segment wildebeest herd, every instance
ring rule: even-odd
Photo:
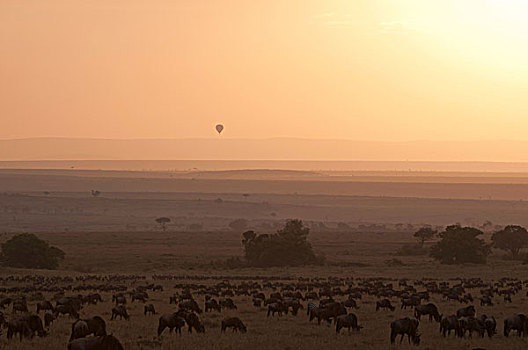
[[[318,278],[262,276],[162,276],[86,275],[73,277],[14,276],[1,278],[0,324],[11,344],[36,337],[50,337],[56,320],[69,320],[71,327],[69,338],[64,338],[64,346],[71,350],[125,349],[121,341],[109,331],[109,324],[127,322],[131,319],[129,310],[132,305],[141,305],[142,316],[158,330],[144,337],[154,336],[162,342],[167,333],[181,334],[184,327],[189,335],[206,333],[207,328],[219,328],[218,333],[251,333],[252,325],[238,309],[242,305],[266,320],[283,319],[288,315],[308,325],[332,325],[338,335],[344,328],[351,336],[373,330],[362,323],[358,311],[368,311],[365,317],[385,314],[389,319],[385,322],[376,322],[376,327],[385,329],[388,343],[407,343],[419,346],[423,338],[419,329],[437,324],[438,335],[447,339],[493,338],[499,336],[505,339],[514,334],[522,339],[528,336],[528,311],[526,307],[528,280],[508,278],[487,282],[479,278],[457,278],[449,280],[424,279],[410,280],[406,279],[334,277]],[[501,318],[494,314],[495,305],[515,305],[516,311]],[[87,313],[91,305],[103,305],[108,317]],[[214,325],[204,322],[203,315],[224,313]],[[157,309],[172,311],[158,314]],[[392,315],[397,309],[401,314],[397,317]]]

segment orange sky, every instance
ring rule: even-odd
[[[214,0],[1,0],[0,5],[0,139],[45,136],[135,138],[215,137],[214,124],[220,121],[226,125],[223,137],[265,138],[283,136],[314,138],[340,138],[366,140],[439,140],[528,139],[528,1],[517,0]]]

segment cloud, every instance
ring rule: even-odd
[[[408,23],[405,21],[398,20],[394,21],[390,21],[380,22],[378,25],[378,32],[383,34],[390,33],[404,33],[409,32],[416,31],[416,28],[412,26]]]

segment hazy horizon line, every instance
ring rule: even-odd
[[[361,142],[388,143],[428,142],[446,143],[447,142],[467,143],[484,142],[528,142],[528,139],[524,140],[520,139],[489,139],[467,140],[451,139],[447,140],[425,139],[391,140],[358,139],[346,138],[317,138],[286,136],[277,136],[262,138],[255,137],[253,138],[231,137],[227,136],[205,137],[181,137],[167,138],[145,137],[141,138],[97,137],[79,137],[57,136],[36,136],[34,137],[24,137],[0,138],[0,141],[14,141],[37,140],[88,140],[111,141],[151,141],[190,140],[233,140],[250,141],[255,140],[259,141],[272,140],[296,140],[319,141],[338,141]]]

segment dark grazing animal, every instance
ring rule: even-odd
[[[237,317],[231,317],[233,318],[228,318],[223,320],[221,323],[221,332],[225,332],[227,328],[232,328],[233,332],[237,331],[241,331],[242,333],[246,333],[247,329],[243,322]]]
[[[487,332],[489,338],[492,338],[493,335],[496,334],[496,328],[497,324],[496,320],[493,316],[489,317],[485,315],[482,315],[477,319],[484,324],[485,331]]]
[[[36,313],[38,314],[42,310],[48,310],[52,312],[54,311],[54,308],[50,301],[41,301],[37,303]]]
[[[341,315],[336,318],[336,333],[340,333],[341,328],[347,328],[350,333],[351,330],[355,330],[359,331],[359,330],[364,327],[358,325],[357,315],[350,313],[346,315]]]
[[[456,314],[457,318],[466,317],[475,317],[476,313],[475,307],[472,305],[469,306],[464,308],[462,308],[458,309]]]
[[[394,309],[396,308],[392,305],[390,300],[388,299],[382,299],[384,300],[377,301],[376,304],[376,311],[380,310],[381,309],[388,309],[392,311],[396,310]]]
[[[215,299],[212,299],[205,302],[205,312],[209,312],[213,310],[215,310],[219,312],[221,312],[221,308],[222,308]]]
[[[471,317],[463,317],[458,320],[459,322],[460,331],[459,336],[464,337],[467,331],[471,339],[472,333],[475,332],[481,337],[484,337],[485,329],[484,322],[479,319],[469,316]]]
[[[124,305],[119,305],[113,308],[112,309],[112,313],[111,320],[113,320],[117,318],[118,315],[122,321],[123,318],[125,318],[125,320],[129,320],[129,318],[130,318]]]
[[[205,328],[203,324],[195,313],[191,312],[190,312],[185,315],[185,321],[187,324],[189,333],[193,333],[192,332],[193,327],[197,333],[203,333],[205,332]]]
[[[106,328],[106,324],[104,320],[99,316],[95,316],[93,317],[84,319],[80,319],[76,321],[72,324],[72,329],[70,339],[70,341],[76,339],[85,337],[91,334],[95,336],[102,336],[107,335]]]
[[[396,340],[397,335],[401,335],[400,343],[402,343],[404,336],[407,335],[408,337],[409,345],[412,339],[414,345],[419,345],[420,341],[420,334],[416,331],[418,330],[419,322],[417,319],[407,317],[405,318],[394,321],[390,324],[391,331],[390,335],[390,339],[391,345]]]
[[[187,301],[183,301],[178,304],[179,308],[184,310],[196,312],[196,313],[200,314],[202,313],[202,309],[199,307],[198,303],[194,300],[185,300]]]
[[[431,303],[427,303],[429,304],[415,306],[414,315],[418,320],[420,320],[422,315],[428,315],[429,317],[429,321],[436,320],[434,321],[440,322],[442,318],[442,315],[440,315],[438,309],[435,304]]]
[[[156,313],[155,308],[153,304],[149,304],[144,306],[144,313],[145,317],[149,312],[151,315],[155,315]]]
[[[185,326],[185,320],[181,317],[180,317],[178,313],[174,313],[172,314],[166,314],[161,316],[159,320],[158,331],[158,336],[160,336],[164,330],[165,328],[169,328],[169,332],[170,334],[175,327],[176,331],[180,334],[181,334],[181,328]]]
[[[42,325],[42,321],[38,315],[25,314],[27,315],[20,316],[12,320],[7,323],[7,338],[10,339],[17,334],[21,335],[20,336],[20,341],[24,337],[33,338],[36,332],[39,337],[47,335]]]
[[[68,350],[124,350],[124,348],[117,338],[112,335],[105,335],[103,336],[89,337],[77,339],[74,340],[68,344]]]
[[[454,331],[455,336],[459,336],[460,332],[460,325],[456,316],[457,315],[452,315],[441,319],[440,324],[440,331],[443,335],[445,337],[449,335],[450,335],[451,330],[455,330]]]
[[[272,303],[268,305],[267,317],[271,316],[270,315],[274,316],[276,312],[280,316],[288,313],[288,308],[281,302],[275,302],[277,303]]]
[[[524,334],[525,336],[528,335],[528,316],[524,314],[518,314],[507,317],[504,321],[504,337],[508,337],[510,332],[513,330],[517,331],[519,337]]]
[[[67,313],[70,317],[75,318],[79,318],[79,314],[74,305],[72,304],[60,304],[55,307],[54,314],[56,317],[62,314],[66,315]]]

